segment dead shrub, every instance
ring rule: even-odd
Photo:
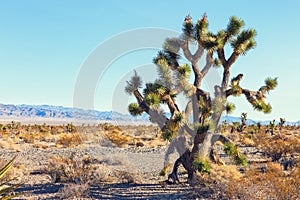
[[[59,138],[56,142],[56,146],[59,147],[74,147],[79,145],[83,143],[83,142],[79,134],[80,133],[74,132],[70,133],[62,133],[59,137]]]
[[[229,180],[226,185],[226,196],[231,199],[243,199],[247,200],[254,199],[299,199],[300,197],[299,188],[300,190],[300,172],[298,168],[295,169],[289,173],[284,173],[282,170],[280,165],[275,163],[268,163],[265,171],[263,172],[254,165],[245,171],[245,175],[241,178],[234,181]]]
[[[111,177],[109,168],[105,165],[101,163],[95,163],[89,156],[79,157],[72,155],[70,158],[52,157],[49,162],[45,170],[46,173],[50,175],[52,182],[71,182],[79,184],[86,183],[90,184],[108,182],[112,182],[113,178]]]

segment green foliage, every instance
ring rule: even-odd
[[[157,94],[153,93],[148,93],[147,95],[146,93],[145,99],[144,99],[146,103],[150,106],[155,106],[159,105],[160,101],[160,98]]]
[[[242,166],[247,166],[248,164],[247,159],[246,161],[245,155],[239,153],[235,155],[234,158],[236,164]]]
[[[201,39],[208,31],[208,21],[204,18],[200,19],[199,19],[196,24],[195,27],[195,39],[199,41],[201,44]]]
[[[182,29],[184,33],[187,37],[191,37],[193,33],[194,26],[192,22],[190,21],[186,22],[185,22],[183,26],[183,29]]]
[[[197,128],[197,134],[201,134],[207,132],[209,130],[210,126],[208,125],[198,125]]]
[[[133,72],[135,73],[134,76],[132,76],[130,81],[127,81],[127,86],[125,88],[125,92],[129,94],[130,95],[136,90],[141,87],[142,83],[142,81],[140,77],[141,76],[138,76],[136,71]]]
[[[265,102],[256,100],[253,104],[252,104],[255,110],[261,111],[267,114],[270,113],[271,113],[272,109],[271,105],[269,104],[271,103],[266,104]]]
[[[233,16],[230,18],[229,25],[228,23],[226,31],[229,37],[234,36],[238,34],[239,34],[240,30],[244,25],[244,21],[241,19],[236,18],[238,17]]]
[[[142,110],[139,105],[140,104],[135,103],[131,103],[130,105],[129,103],[128,109],[129,113],[133,116],[141,115],[143,111]]]
[[[146,87],[143,91],[144,96],[148,96],[147,95],[152,93],[153,94],[163,95],[166,92],[167,88],[162,85],[159,81],[155,81],[154,83],[148,83],[147,82]]]
[[[256,45],[256,43],[254,39],[252,39],[256,36],[256,32],[254,29],[250,29],[248,30],[243,30],[236,38],[231,41],[231,45],[235,52],[239,54],[246,54],[247,51],[255,47]]]
[[[230,143],[226,143],[224,146],[224,151],[227,155],[231,156],[236,154],[237,150],[234,144],[229,142]]]
[[[224,152],[228,155],[234,157],[235,162],[237,165],[246,166],[248,163],[244,155],[240,153],[236,146],[233,143],[229,142],[224,145]]]
[[[166,128],[166,130],[165,128],[162,132],[162,138],[167,141],[171,141],[174,137],[175,136],[175,132]]]
[[[220,67],[222,65],[221,61],[217,58],[216,59],[215,57],[213,66],[216,67]]]
[[[233,85],[235,86],[231,86],[231,91],[233,96],[240,96],[242,93],[242,88],[238,85]]]
[[[175,123],[179,123],[183,121],[184,119],[184,117],[182,113],[176,113],[174,117],[174,121]]]
[[[268,91],[271,90],[275,89],[278,84],[277,78],[273,78],[275,79],[269,77],[269,79],[268,77],[265,81],[266,86]]]
[[[227,102],[226,105],[226,112],[227,114],[231,114],[235,109],[235,105],[233,103]]]
[[[178,68],[178,72],[185,78],[189,78],[191,70],[189,65],[188,64],[184,64],[182,65]]]
[[[211,167],[208,160],[204,159],[196,158],[193,163],[194,166],[196,170],[197,170],[202,173],[208,173],[209,175],[211,168]]]
[[[0,199],[6,200],[11,199],[20,195],[21,194],[11,194],[13,191],[17,189],[20,185],[14,185],[5,187],[3,186],[8,185],[8,182],[2,179],[6,174],[8,171],[12,166],[16,158],[15,156],[11,161],[8,162],[5,166],[0,169]]]

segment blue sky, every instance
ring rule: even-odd
[[[0,46],[0,67],[1,71],[0,86],[0,103],[23,104],[42,104],[59,105],[73,107],[73,96],[77,78],[85,62],[93,52],[105,42],[127,31],[152,27],[156,27],[166,30],[181,31],[183,18],[189,13],[196,20],[206,11],[210,24],[210,29],[214,31],[226,27],[229,17],[234,15],[243,19],[246,23],[245,27],[255,28],[258,32],[257,39],[257,47],[239,60],[233,67],[233,74],[244,73],[244,78],[241,85],[250,89],[258,89],[266,77],[279,77],[279,85],[276,90],[271,92],[268,99],[273,107],[272,113],[267,115],[253,111],[252,107],[245,101],[244,97],[229,100],[236,104],[237,108],[233,115],[239,116],[241,112],[247,112],[249,117],[255,119],[277,119],[282,116],[291,121],[300,120],[300,94],[298,90],[300,83],[300,62],[298,53],[300,42],[300,28],[298,24],[300,3],[294,0],[278,1],[264,1],[258,0],[248,1],[234,0],[220,1],[198,0],[173,1],[169,0],[137,1],[130,0],[126,1],[66,1],[53,0],[35,1],[0,1],[0,25],[1,29]],[[156,70],[150,64],[158,49],[142,49],[131,51],[114,58],[105,72],[98,80],[94,96],[94,108],[98,110],[114,110],[124,112],[126,108],[122,109],[115,105],[124,105],[131,100],[128,96],[115,97],[116,93],[134,68],[148,76]],[[107,54],[112,53],[131,41],[125,42],[107,49]],[[151,36],[146,35],[144,40],[149,40]],[[104,55],[99,55],[100,60],[108,55]],[[153,68],[152,72],[147,72]]]

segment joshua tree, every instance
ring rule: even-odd
[[[281,131],[284,124],[285,124],[286,120],[284,118],[280,118],[280,121],[278,125],[279,125],[279,131]]]
[[[240,85],[243,74],[231,77],[230,71],[236,61],[241,55],[245,55],[249,50],[255,47],[256,43],[254,39],[256,32],[254,29],[243,29],[244,21],[235,17],[231,17],[226,28],[214,33],[208,31],[208,22],[206,14],[194,24],[189,14],[185,19],[183,25],[183,34],[176,38],[167,38],[163,46],[163,50],[158,52],[157,56],[153,59],[158,71],[158,79],[152,83],[145,84],[145,87],[141,93],[142,81],[136,71],[131,79],[127,83],[125,90],[128,94],[135,96],[137,102],[130,104],[128,110],[133,116],[140,115],[145,111],[153,122],[157,123],[162,132],[163,138],[171,142],[168,151],[172,152],[176,148],[180,156],[175,162],[173,170],[168,179],[172,179],[174,183],[178,181],[177,170],[181,163],[188,172],[188,178],[191,180],[196,169],[196,165],[194,161],[201,159],[218,162],[219,160],[215,153],[214,146],[215,142],[220,141],[225,144],[230,142],[230,140],[218,132],[218,125],[221,115],[224,111],[230,112],[235,108],[234,104],[227,102],[227,97],[244,95],[249,103],[257,110],[266,113],[271,112],[271,105],[265,102],[265,95],[276,87],[277,83],[277,79],[269,78],[265,79],[265,84],[256,91],[249,90]],[[223,74],[220,83],[215,83],[213,95],[203,89],[201,84],[210,70],[216,70],[212,67],[221,67]],[[187,100],[186,109],[180,110],[175,99],[180,93],[184,94]],[[168,118],[160,106],[162,104],[166,105],[169,110],[170,115]],[[206,63],[200,67],[200,60],[204,55]],[[181,53],[189,63],[181,63]],[[196,50],[192,53],[191,45],[196,45]],[[232,48],[231,52],[227,51],[228,47]],[[190,83],[190,75],[192,75],[192,83]]]
[[[242,131],[246,128],[247,114],[248,113],[242,113],[240,119],[241,117],[241,123],[239,127],[238,128],[238,132],[244,132]]]

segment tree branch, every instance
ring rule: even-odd
[[[202,70],[201,71],[201,76],[202,78],[207,74],[213,63],[212,52],[207,52],[206,59],[206,64]]]
[[[239,56],[239,54],[235,51],[234,51],[229,58],[227,62],[227,66],[225,67],[230,68],[235,61],[236,61]]]
[[[226,68],[227,62],[225,58],[224,48],[221,48],[217,50],[218,58],[219,58],[221,62],[223,67]]]
[[[199,60],[202,56],[204,51],[204,47],[200,45],[198,45],[198,49],[197,50],[193,56],[193,60],[196,62],[200,61]]]
[[[183,51],[185,57],[192,63],[194,60],[193,61],[193,56],[190,51],[189,48],[188,44],[188,40],[187,39],[180,42],[181,45],[180,45]]]
[[[163,115],[158,112],[158,110],[153,109],[148,106],[144,101],[144,99],[143,97],[138,90],[135,90],[133,93],[143,111],[147,113],[150,116],[151,120],[155,121],[161,129],[164,127],[165,123],[167,120],[167,118]]]

